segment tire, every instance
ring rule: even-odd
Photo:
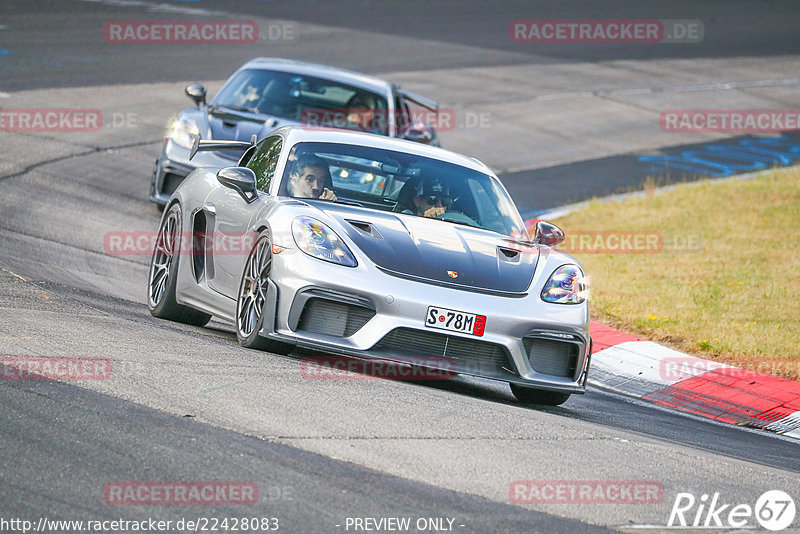
[[[176,203],[166,213],[159,231],[151,260],[148,282],[148,305],[150,313],[155,317],[197,326],[205,326],[212,316],[177,303],[175,298],[177,279],[177,271],[180,259],[181,231],[181,207]]]
[[[247,348],[285,354],[292,350],[293,346],[289,344],[259,336],[264,320],[264,306],[266,302],[268,280],[271,273],[272,259],[271,239],[267,232],[262,232],[250,253],[243,269],[238,292],[235,318],[237,338],[241,346]]]
[[[521,403],[528,404],[534,404],[552,406],[557,406],[563,404],[570,398],[571,394],[553,391],[543,390],[522,386],[515,384],[510,384],[511,390],[514,395]]]

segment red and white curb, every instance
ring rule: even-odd
[[[758,428],[800,439],[800,383],[774,376],[762,374],[699,358],[621,332],[596,322],[592,322],[591,329],[594,346],[589,380],[596,385],[654,402],[661,405],[723,422]]]
[[[591,325],[593,351],[589,380],[593,384],[682,411],[724,422],[757,428],[800,439],[800,383],[771,375],[767,375],[692,356],[634,336],[593,321]],[[525,221],[527,228],[532,229],[538,220],[553,220],[568,214],[588,204],[584,202],[559,208]],[[616,202],[645,193],[636,192],[594,200]],[[723,180],[740,180],[753,178],[760,173],[748,173]],[[680,187],[676,185],[664,189]]]

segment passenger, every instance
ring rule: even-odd
[[[312,198],[326,200],[338,200],[333,190],[332,180],[327,162],[315,155],[310,155],[302,155],[294,164],[288,188],[290,196],[301,198]]]
[[[412,214],[429,218],[433,218],[444,214],[451,201],[449,187],[438,179],[433,177],[426,177],[416,186],[415,195],[411,199],[411,209],[406,209],[401,213]]]

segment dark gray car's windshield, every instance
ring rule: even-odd
[[[320,78],[283,72],[258,69],[248,69],[240,72],[227,82],[213,100],[212,105],[227,107],[234,110],[265,114],[315,126],[341,128],[388,135],[388,111],[386,98],[377,93]]]
[[[292,147],[281,184],[280,194],[300,198],[319,198],[333,200],[342,201],[380,210],[436,219],[485,229],[527,240],[528,235],[518,211],[507,194],[491,176],[462,166],[422,156],[375,148],[335,143],[303,142]],[[304,177],[311,177],[307,183]]]

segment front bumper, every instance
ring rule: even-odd
[[[150,200],[161,206],[165,206],[173,192],[192,171],[199,167],[211,167],[222,168],[235,165],[236,161],[224,157],[212,152],[198,152],[190,162],[189,158],[190,150],[176,144],[168,137],[162,145],[162,151],[155,163],[150,190]]]
[[[296,248],[287,248],[273,257],[274,309],[265,310],[265,320],[261,335],[290,342],[299,346],[347,356],[383,359],[498,380],[541,389],[583,394],[588,371],[590,343],[587,305],[563,305],[544,303],[536,293],[517,298],[483,294],[430,285],[393,276],[362,260],[356,268],[344,267],[312,258]],[[485,332],[481,337],[424,327],[427,308],[432,305],[486,316]]]

